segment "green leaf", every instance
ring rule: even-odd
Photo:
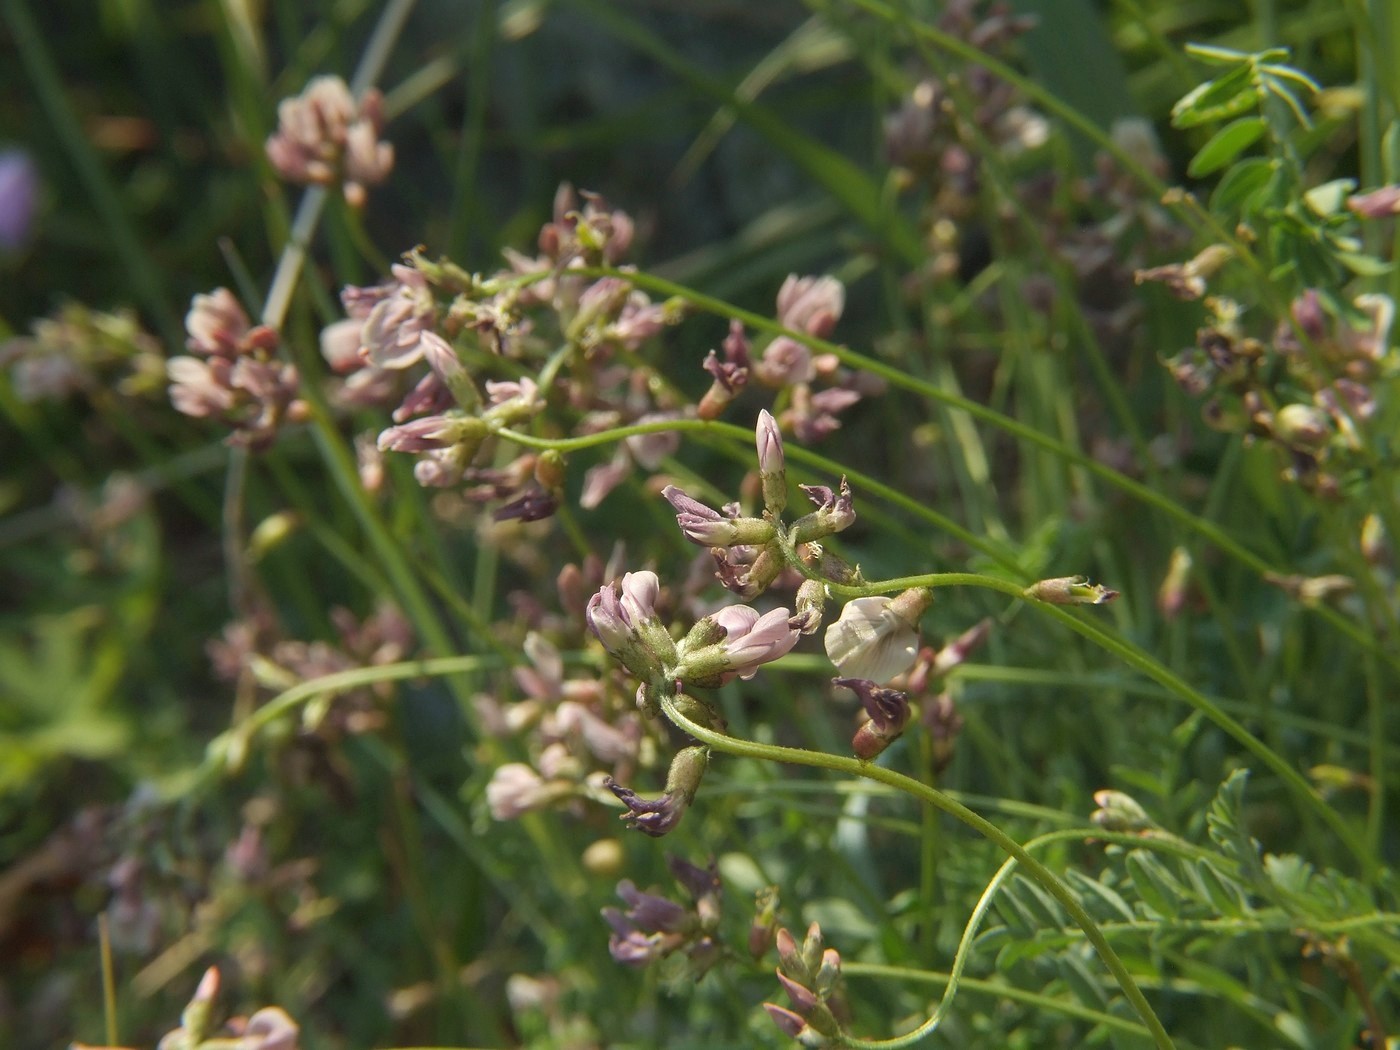
[[[1368,277],[1380,276],[1392,272],[1394,268],[1394,264],[1364,253],[1352,252],[1338,252],[1337,257],[1343,266],[1357,276]]]
[[[1035,915],[1015,895],[1004,890],[994,898],[993,907],[999,916],[1018,938],[1025,939],[1031,938],[1040,925]]]
[[[1012,879],[1007,889],[1015,888],[1015,895],[1024,908],[1036,916],[1039,927],[1054,929],[1064,926],[1066,921],[1065,915],[1058,904],[1039,884],[1017,873]]]
[[[1176,103],[1172,110],[1172,125],[1179,128],[1191,127],[1216,120],[1233,118],[1257,107],[1263,96],[1262,90],[1255,82],[1251,66],[1243,65],[1219,78],[1199,85]]]
[[[1139,917],[1116,890],[1072,868],[1066,871],[1066,880],[1081,893],[1085,907],[1095,911],[1092,905],[1096,902],[1100,903],[1097,910],[1100,915],[1109,915],[1115,920],[1136,921]]]
[[[1239,863],[1242,873],[1257,886],[1265,880],[1259,860],[1259,845],[1246,830],[1242,814],[1244,789],[1249,775],[1248,769],[1236,769],[1221,785],[1207,812],[1207,827],[1209,835],[1225,855]]]
[[[1313,875],[1313,866],[1295,854],[1270,855],[1265,856],[1263,863],[1265,872],[1274,885],[1286,895],[1298,897],[1307,895]]]
[[[1205,859],[1201,859],[1196,866],[1200,881],[1211,904],[1222,917],[1237,918],[1244,916],[1248,910],[1247,898],[1243,890],[1235,880],[1224,875]]]
[[[1172,877],[1160,860],[1145,849],[1135,849],[1126,856],[1125,865],[1139,896],[1146,905],[1162,917],[1173,918],[1179,914],[1181,901],[1186,896],[1184,887]]]
[[[1094,1008],[1101,1009],[1107,1006],[1108,998],[1100,984],[1091,972],[1081,956],[1074,951],[1060,956],[1055,960],[1060,977],[1080,1001]]]
[[[1220,46],[1194,43],[1186,43],[1184,49],[1187,53],[1209,64],[1228,65],[1251,59],[1250,53]]]
[[[1187,171],[1192,178],[1199,178],[1212,173],[1230,164],[1242,153],[1262,137],[1269,127],[1267,121],[1258,116],[1241,118],[1226,125],[1213,135],[1189,163]]]

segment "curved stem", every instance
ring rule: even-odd
[[[1034,605],[1164,687],[1215,723],[1283,780],[1286,785],[1320,816],[1357,860],[1363,873],[1374,874],[1377,863],[1361,838],[1302,775],[1281,756],[1218,705],[1136,645],[1059,606],[1033,600]],[[610,443],[630,435],[667,430],[722,434],[748,443],[750,432],[733,424],[696,420],[669,420],[625,426],[572,439],[545,439],[502,429],[499,435],[530,447],[547,448],[568,451]],[[833,593],[849,596],[871,595],[913,587],[973,586],[998,591],[1016,599],[1026,599],[1022,586],[1010,580],[972,573],[935,573],[896,578],[853,586],[824,581]],[[909,508],[932,521],[933,511],[903,496]],[[820,458],[795,448],[788,454],[795,460]],[[817,577],[798,558],[789,562],[806,576]],[[1057,445],[1054,441],[1016,422],[1015,426]],[[849,471],[845,473],[864,487],[869,480]],[[1375,651],[1375,639],[1368,639],[1367,652]],[[1267,565],[1251,554],[1250,558],[1267,571]],[[1155,501],[1164,498],[1145,488]],[[1395,663],[1398,658],[1386,653],[1387,662]],[[1344,626],[1355,627],[1343,619]]]
[[[969,991],[992,995],[1006,1001],[1017,1002],[1049,1012],[1053,1012],[1141,1037],[1151,1038],[1147,1027],[1106,1012],[1092,1009],[1073,1002],[1025,990],[1003,982],[964,977],[958,978],[952,973],[943,973],[874,963],[848,962],[842,961],[842,976],[876,977],[907,981],[940,984],[950,988],[955,981]],[[893,1041],[874,1043],[861,1043],[857,1045],[889,1047]]]
[[[989,983],[962,977],[977,932],[997,893],[1020,862],[1017,856],[1007,858],[987,885],[968,919],[956,950],[952,967],[947,977],[945,991],[934,1013],[917,1029],[898,1040],[863,1042],[858,1045],[888,1050],[912,1043],[915,1039],[936,1029],[951,1009],[956,993],[962,984],[970,988]],[[1089,838],[1143,845],[1154,844],[1154,840],[1146,840],[1139,836],[1105,832],[1101,829],[1070,828],[1046,833],[1025,843],[1023,848],[1027,853],[1060,841],[1079,841]],[[1204,854],[1183,841],[1170,840],[1155,840],[1155,844],[1167,846],[1172,852],[1194,856]],[[1067,1009],[1056,999],[1040,1005],[1076,1016],[1084,1016],[1083,1012]],[[851,973],[851,967],[843,965],[843,971]]]
[[[1058,877],[997,826],[936,789],[897,772],[855,759],[733,738],[696,724],[680,712],[671,698],[663,697],[660,704],[668,719],[679,728],[717,750],[741,756],[831,770],[880,782],[892,786],[970,827],[1013,858],[1059,902],[1095,948],[1159,1048],[1172,1048],[1173,1042],[1126,967],[1091,916]],[[890,1047],[906,1045],[911,1039],[908,1035],[900,1040],[871,1044],[851,1042],[855,1045]]]
[[[773,320],[667,280],[642,272],[595,266],[577,271],[586,275],[619,277],[655,294],[680,298],[697,308],[717,316],[736,319],[757,330],[794,339],[819,354],[832,354],[850,367],[877,375],[896,387],[959,410],[1026,443],[1042,449],[1082,469],[1198,535],[1261,577],[1286,574],[1232,537],[1219,526],[1187,510],[1176,501],[1051,436],[991,408],[906,373],[882,361],[828,341],[784,327]],[[1329,624],[1359,648],[1375,655],[1392,669],[1400,673],[1400,655],[1386,649],[1362,627],[1328,606],[1306,602],[1303,607]],[[990,555],[1009,567],[1016,565],[1009,554]],[[973,537],[979,551],[986,552],[991,545],[983,538]],[[789,457],[801,461],[806,450],[788,449]],[[874,488],[868,479],[861,483],[872,491],[891,491],[886,487]],[[927,518],[932,511],[909,499]],[[858,475],[846,469],[852,480]]]

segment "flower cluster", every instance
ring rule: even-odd
[[[777,392],[787,404],[777,422],[804,444],[813,444],[841,426],[837,415],[865,396],[883,391],[882,379],[844,369],[835,354],[813,354],[806,344],[787,334],[773,337],[757,359],[741,322],[731,321],[723,345],[724,361],[712,349],[703,366],[714,380],[695,410],[700,419],[716,419],[753,378]],[[799,335],[823,340],[830,336],[846,305],[846,287],[833,277],[799,277],[795,274],[788,274],[777,294],[777,322]]]
[[[196,356],[176,356],[167,362],[170,398],[176,410],[195,418],[218,418],[233,428],[228,441],[261,450],[271,444],[283,422],[305,419],[306,407],[297,397],[299,379],[295,366],[277,359],[278,334],[266,325],[253,325],[240,303],[228,289],[222,287],[209,294],[196,295],[186,318],[187,346]]]
[[[626,912],[614,907],[603,908],[602,915],[613,931],[609,941],[609,950],[615,960],[627,966],[642,967],[666,958],[683,957],[686,975],[694,980],[718,960],[721,951],[716,935],[721,915],[721,887],[717,868],[713,860],[703,869],[673,855],[667,856],[669,870],[690,900],[686,906],[663,897],[638,890],[630,879],[618,883],[617,893],[627,907]]]
[[[114,390],[119,394],[135,397],[164,393],[166,364],[158,341],[141,327],[132,311],[101,312],[70,302],[52,316],[31,321],[29,336],[19,336],[0,342],[0,369],[7,371],[17,397],[28,404]]]
[[[473,699],[481,730],[494,738],[518,740],[525,758],[496,768],[486,788],[486,803],[493,819],[510,821],[529,811],[551,808],[581,809],[582,801],[613,802],[608,785],[655,764],[660,738],[654,722],[644,719],[633,702],[632,691],[619,682],[588,673],[568,678],[559,646],[577,647],[584,642],[588,586],[597,587],[605,570],[595,557],[582,566],[568,565],[560,572],[557,585],[563,616],[555,616],[521,605],[528,630],[521,645],[527,662],[511,672],[521,698],[507,703],[496,693],[482,693]],[[530,601],[521,593],[519,603]]]
[[[633,243],[632,220],[593,194],[579,195],[565,185],[556,197],[554,218],[540,232],[538,257],[507,251],[508,267],[489,275],[469,274],[447,260],[432,262],[414,251],[383,285],[345,288],[341,297],[348,317],[323,331],[321,350],[340,379],[334,399],[342,405],[392,407],[394,424],[378,436],[379,451],[416,455],[415,476],[421,485],[458,491],[466,503],[505,501],[495,516],[529,521],[550,516],[556,510],[566,474],[563,458],[525,451],[506,464],[493,454],[500,434],[546,410],[545,390],[553,417],[580,435],[631,423],[663,423],[681,414],[681,404],[651,370],[618,363],[681,318],[679,302],[655,303],[623,277],[588,278],[573,272],[586,265],[618,263]],[[628,439],[610,463],[589,470],[580,503],[593,508],[639,464],[652,470],[677,447],[677,437],[660,429]]]
[[[1198,330],[1196,344],[1164,362],[1181,389],[1193,396],[1204,396],[1203,417],[1212,427],[1273,444],[1285,462],[1284,477],[1321,496],[1337,496],[1342,477],[1357,464],[1368,448],[1367,424],[1378,412],[1376,379],[1388,370],[1395,356],[1389,345],[1395,306],[1389,297],[1369,292],[1342,305],[1309,288],[1291,303],[1289,317],[1278,324],[1268,341],[1246,332],[1241,305],[1224,297],[1207,297],[1208,323]],[[1177,282],[1188,279],[1174,274],[1165,279]],[[1184,273],[1193,263],[1178,268]]]
[[[367,187],[382,182],[392,170],[394,158],[393,146],[378,139],[384,124],[382,95],[372,88],[356,102],[344,80],[334,75],[312,78],[300,96],[283,100],[278,107],[279,128],[266,142],[266,155],[280,177],[295,184],[340,185],[347,201],[356,208],[364,206]]]
[[[865,395],[882,391],[884,385],[874,377],[843,370],[835,354],[815,354],[803,343],[785,334],[771,340],[752,364],[736,342],[727,341],[724,348],[741,356],[744,368],[761,384],[781,392],[787,405],[778,418],[779,424],[803,444],[813,444],[842,426],[837,415],[859,401]],[[777,295],[776,310],[779,323],[795,333],[827,340],[845,309],[845,287],[832,276],[800,276],[788,275]],[[721,373],[707,361],[707,368],[722,388]],[[727,363],[732,365],[740,363],[731,358]]]
[[[605,649],[642,683],[637,695],[639,709],[654,717],[662,698],[669,699],[688,715],[712,725],[717,718],[705,703],[681,691],[685,688],[713,688],[735,678],[752,678],[762,664],[778,659],[794,646],[800,634],[789,624],[790,612],[782,607],[763,614],[745,605],[728,606],[700,619],[678,643],[655,611],[661,584],[653,572],[626,573],[619,588],[607,583],[589,601],[586,613],[588,625]],[[655,837],[673,830],[693,800],[709,760],[706,748],[685,748],[673,758],[663,796],[651,801],[609,779],[606,786],[625,804],[624,819],[635,828]]]

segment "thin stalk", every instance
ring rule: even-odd
[[[885,378],[891,385],[960,410],[1023,441],[1047,451],[1092,474],[1154,510],[1188,528],[1261,577],[1271,573],[1285,575],[1212,522],[1182,507],[1175,500],[1038,430],[983,405],[912,376],[877,359],[785,327],[768,318],[649,274],[599,267],[579,271],[589,275],[622,277],[643,289],[664,296],[681,298],[697,308],[721,317],[734,318],[760,331],[790,337],[821,354],[833,354],[848,366]],[[1369,632],[1328,606],[1309,603],[1303,607],[1329,624],[1361,649],[1373,653],[1395,671],[1400,672],[1400,656],[1383,648]],[[1014,568],[1014,558],[990,553],[998,547],[943,518],[940,525],[981,551]],[[878,491],[870,478],[861,484],[872,491]],[[805,450],[791,450],[788,455],[800,459]],[[854,478],[856,474],[837,465],[837,469]],[[877,486],[885,493],[893,492],[887,486]],[[538,447],[562,447],[541,443]]]
[[[1144,1038],[1151,1038],[1151,1032],[1144,1026],[1102,1011],[1095,1010],[1070,1001],[1024,990],[1003,982],[966,977],[957,977],[953,974],[872,963],[842,961],[842,975],[848,977],[868,977],[947,986],[956,981],[967,991],[991,995],[1001,1000],[1020,1003],[1043,1011],[1055,1013]]]
[[[1037,601],[1033,605],[1160,684],[1215,723],[1283,780],[1285,784],[1317,813],[1352,854],[1367,877],[1374,874],[1378,861],[1350,826],[1286,760],[1207,697],[1139,647],[1058,606]],[[1012,581],[974,573],[953,572],[907,576],[848,586],[823,580],[834,595],[861,596],[892,592],[913,587],[970,586],[996,590],[1018,599],[1024,599],[1023,587]],[[634,425],[572,439],[546,439],[504,430],[499,435],[528,446],[565,451],[607,443],[628,435],[662,430],[711,431],[749,439],[749,431],[730,424],[695,420],[679,420]],[[814,579],[813,571],[798,559],[790,560],[795,568]],[[921,505],[908,500],[917,511],[926,516],[933,513]],[[1368,650],[1376,650],[1373,641]]]
[[[661,706],[668,719],[680,729],[717,750],[744,757],[824,769],[889,785],[965,824],[1013,858],[1059,902],[1095,948],[1159,1048],[1173,1048],[1173,1042],[1126,967],[1077,897],[1058,877],[997,826],[939,790],[890,769],[852,758],[733,738],[693,722],[678,710],[671,698],[662,697]],[[898,1039],[871,1042],[851,1040],[847,1045],[891,1050],[912,1044],[933,1029],[924,1026]]]

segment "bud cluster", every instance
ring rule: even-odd
[[[717,565],[716,576],[726,588],[746,598],[753,598],[768,588],[788,566],[789,551],[800,557],[822,557],[818,540],[849,528],[855,521],[852,492],[843,476],[836,492],[825,486],[799,486],[817,508],[786,527],[781,519],[788,499],[783,443],[777,420],[765,410],[760,412],[755,430],[759,481],[765,508],[762,516],[742,516],[738,504],[727,504],[718,512],[672,484],[661,491],[677,513],[677,522],[688,541],[708,548]],[[795,625],[806,635],[819,628],[824,595],[810,587],[801,599]]]
[[[300,421],[307,416],[307,406],[297,398],[299,380],[296,366],[282,361],[275,354],[280,340],[276,331],[264,325],[253,325],[240,303],[228,289],[222,287],[209,294],[196,295],[186,318],[187,346],[196,356],[171,357],[166,366],[171,401],[178,411],[197,418],[217,417],[234,428],[228,442],[260,449],[270,445],[283,421]]]
[[[843,1039],[847,1010],[839,988],[841,957],[835,949],[825,947],[820,927],[814,922],[809,928],[800,948],[788,929],[780,929],[775,937],[779,960],[777,976],[791,1003],[791,1009],[765,1002],[764,1009],[782,1031],[806,1047],[821,1047],[839,1045]]]
[[[667,866],[689,900],[685,906],[664,897],[638,890],[632,880],[622,880],[617,887],[617,893],[627,907],[625,911],[612,907],[603,908],[602,915],[613,931],[609,939],[609,951],[616,962],[635,967],[642,967],[670,957],[682,956],[687,978],[698,979],[719,959],[720,949],[716,936],[721,914],[721,887],[717,866],[713,860],[703,869],[673,855],[667,855]]]
[[[330,186],[340,184],[347,201],[355,208],[364,206],[367,186],[383,182],[393,168],[394,148],[378,138],[384,124],[383,99],[379,91],[371,88],[356,102],[344,80],[334,75],[313,78],[300,96],[284,99],[278,106],[278,130],[266,141],[266,154],[278,175],[289,182]]]
[[[1197,331],[1197,344],[1164,362],[1172,376],[1187,394],[1207,397],[1202,409],[1205,422],[1217,429],[1240,434],[1248,441],[1272,442],[1285,461],[1284,477],[1321,496],[1337,496],[1341,477],[1360,461],[1367,445],[1366,424],[1379,412],[1375,381],[1388,370],[1394,357],[1388,342],[1395,306],[1388,296],[1372,293],[1358,295],[1350,303],[1339,303],[1309,288],[1290,304],[1290,317],[1280,322],[1268,342],[1242,332],[1240,305],[1223,298],[1206,298],[1211,322]]]

